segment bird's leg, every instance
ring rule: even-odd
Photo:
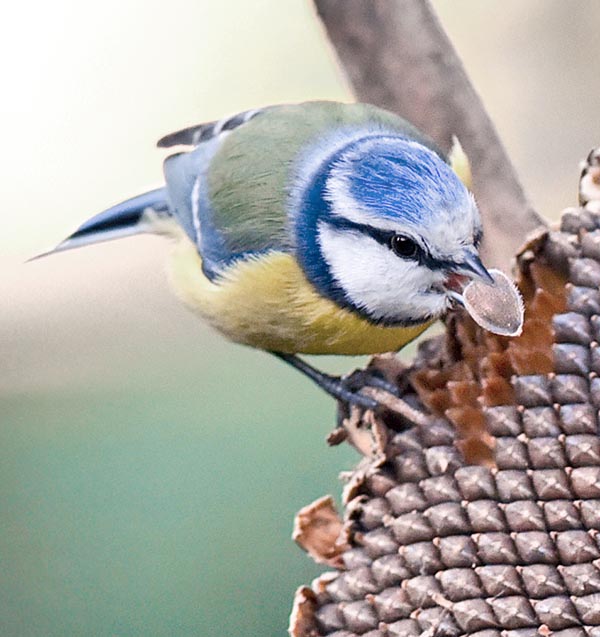
[[[296,355],[273,352],[274,355],[283,360],[307,376],[326,392],[347,406],[352,405],[365,409],[374,409],[379,405],[376,400],[359,392],[364,387],[376,387],[397,396],[398,392],[397,387],[385,379],[375,370],[357,370],[347,376],[333,376],[320,371],[310,365]]]

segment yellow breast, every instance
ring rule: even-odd
[[[231,267],[216,282],[211,282],[202,272],[202,263],[194,245],[188,239],[182,239],[173,255],[170,270],[172,284],[177,293],[188,306],[231,340],[265,350],[289,353],[357,355],[396,351],[419,335],[430,324],[408,327],[387,327],[375,325],[319,295],[309,283],[294,258],[287,254],[275,252],[239,261]]]

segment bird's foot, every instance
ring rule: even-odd
[[[347,376],[337,379],[351,396],[347,397],[338,397],[337,426],[328,439],[329,444],[334,445],[348,439],[362,454],[366,448],[370,449],[371,442],[359,433],[365,430],[365,422],[369,430],[374,431],[377,425],[381,426],[383,416],[388,429],[400,431],[410,426],[430,426],[434,418],[417,409],[410,401],[405,400],[402,389],[386,379],[380,370],[370,368],[365,370],[358,370]],[[375,441],[379,437],[375,433]],[[379,412],[377,416],[373,412]]]
[[[347,375],[340,377],[330,377],[333,382],[337,381],[336,393],[330,392],[339,402],[338,418],[340,421],[348,417],[352,406],[365,410],[376,410],[380,405],[379,401],[375,398],[361,393],[364,388],[372,388],[382,390],[397,397],[399,396],[399,391],[397,386],[393,383],[387,380],[379,370],[371,368],[359,369]]]
[[[340,378],[341,381],[350,391],[357,392],[366,387],[371,387],[383,390],[395,396],[399,396],[400,392],[396,384],[387,380],[380,370],[373,368],[358,369],[347,375]]]
[[[296,355],[279,353],[275,352],[275,355],[300,371],[308,377],[327,393],[339,401],[340,408],[337,415],[343,419],[349,415],[351,407],[356,407],[362,410],[376,410],[380,404],[378,400],[361,392],[367,388],[371,388],[380,392],[384,391],[395,397],[399,397],[399,391],[395,384],[388,381],[379,370],[372,368],[357,370],[345,376],[337,376],[326,374],[313,367]]]

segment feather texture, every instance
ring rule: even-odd
[[[380,328],[418,325],[440,315],[448,305],[447,296],[431,290],[444,284],[445,272],[406,264],[390,253],[388,245],[369,244],[368,233],[410,228],[416,235],[429,228],[434,241],[423,248],[446,265],[453,253],[462,250],[462,240],[471,241],[477,214],[470,197],[436,147],[404,120],[370,105],[314,102],[272,107],[257,114],[242,114],[234,119],[184,132],[178,139],[204,139],[193,151],[169,157],[164,167],[176,216],[197,247],[205,276],[218,287],[246,263],[263,264],[256,272],[267,272],[260,256],[278,254],[293,256],[304,285],[311,285],[316,298],[329,301],[333,306]],[[306,329],[291,349],[277,338],[270,343],[262,331],[254,346],[294,352],[329,348],[317,334],[318,345],[302,346]],[[267,277],[273,297],[287,298],[289,286],[300,284],[298,279]],[[347,240],[331,242],[332,233],[326,233],[322,222],[335,224]],[[208,289],[200,285],[193,297],[204,315],[210,304],[201,304],[201,294]],[[365,352],[373,352],[374,343],[368,339],[362,346]],[[346,220],[355,225],[354,232],[344,226]],[[434,253],[436,244],[449,251]],[[236,274],[232,286],[242,286]],[[240,290],[236,303],[248,292]],[[255,276],[246,281],[258,286]],[[394,345],[405,339],[393,336]],[[268,318],[274,321],[282,308]],[[323,242],[331,244],[326,255]],[[219,324],[216,314],[211,322]]]
[[[196,244],[203,257],[205,270],[211,277],[238,259],[272,250],[291,252],[296,246],[294,221],[300,211],[295,193],[305,185],[323,160],[345,144],[371,134],[385,132],[404,135],[432,146],[418,131],[395,115],[369,105],[326,102],[312,102],[303,104],[270,107],[261,111],[250,111],[234,118],[235,126],[228,126],[226,120],[219,126],[213,123],[188,129],[169,138],[160,144],[201,142],[192,152],[173,155],[165,161],[166,180],[175,214],[188,235]]]
[[[84,230],[90,242],[112,237],[117,224],[151,230],[164,232],[164,224],[154,224],[157,218],[178,222],[181,247],[173,261],[173,283],[186,303],[232,340],[252,346],[284,353],[358,354],[397,350],[416,336],[448,306],[444,283],[479,237],[479,217],[472,199],[435,146],[412,126],[395,115],[370,105],[311,102],[258,109],[179,131],[160,140],[159,146],[190,145],[189,151],[172,154],[164,163],[166,186],[156,201],[160,213],[152,223],[138,224],[144,209],[135,204],[135,224],[121,214],[119,205],[95,218],[63,244],[69,247]],[[396,253],[392,240],[399,236],[416,247],[411,259]]]
[[[246,111],[218,120],[188,127],[162,137],[157,143],[158,148],[166,148],[178,145],[196,146],[211,139],[218,136],[222,133],[232,130],[256,116],[268,110],[268,107]]]
[[[225,271],[221,277],[212,281],[204,275],[201,259],[193,245],[184,238],[174,252],[170,265],[171,282],[178,295],[188,306],[231,340],[257,348],[285,353],[358,355],[398,350],[425,330],[429,323],[408,327],[387,327],[375,324],[321,296],[307,280],[293,255],[277,252],[271,252],[237,262]]]

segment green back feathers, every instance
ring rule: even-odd
[[[366,104],[344,104],[332,102],[310,102],[271,108],[233,131],[226,137],[212,160],[207,176],[208,194],[212,209],[212,221],[221,233],[231,253],[258,252],[274,248],[283,250],[291,248],[292,241],[286,217],[286,200],[292,170],[301,156],[327,136],[335,138],[337,129],[342,144],[347,131],[355,126],[366,133],[381,130],[391,130],[431,145],[416,129],[394,114]]]

